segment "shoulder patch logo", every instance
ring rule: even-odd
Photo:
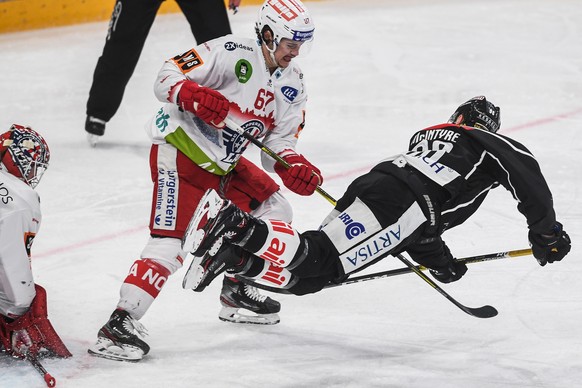
[[[239,82],[244,84],[245,83],[250,79],[253,71],[251,64],[247,60],[241,59],[236,63],[235,68],[235,73],[238,78]]]
[[[201,66],[204,63],[197,52],[193,48],[185,53],[174,57],[172,60],[181,70],[185,74],[197,67]]]
[[[298,90],[289,86],[283,86],[281,89],[282,94],[291,102],[293,102],[295,98],[296,98],[298,94]]]

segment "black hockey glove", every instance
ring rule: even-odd
[[[443,283],[450,283],[459,280],[467,271],[467,265],[463,262],[457,262],[453,257],[450,251],[447,246],[443,242],[443,247],[446,264],[439,266],[430,265],[429,271],[434,278],[439,281]]]
[[[537,234],[530,231],[528,237],[533,254],[541,266],[545,266],[547,263],[551,263],[562,260],[569,252],[571,248],[571,240],[567,233],[564,231],[561,223],[557,222],[556,223],[549,234]]]

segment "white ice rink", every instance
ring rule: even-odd
[[[383,158],[405,150],[412,132],[445,121],[460,103],[482,93],[502,108],[502,132],[522,142],[536,155],[554,195],[556,214],[573,240],[573,249],[564,261],[541,268],[532,256],[471,265],[462,281],[442,287],[461,302],[474,308],[488,303],[500,310],[497,317],[483,320],[466,315],[413,274],[345,286],[304,297],[276,296],[282,302],[281,323],[274,326],[235,325],[218,321],[220,281],[201,294],[181,289],[184,267],[174,275],[142,321],[149,331],[150,355],[137,365],[89,357],[86,350],[116,305],[120,284],[147,240],[151,183],[148,164],[149,141],[142,126],[160,105],[153,95],[153,81],[164,60],[195,45],[188,26],[182,14],[158,16],[118,113],[108,125],[104,139],[95,150],[88,146],[84,133],[85,107],[95,65],[102,50],[108,22],[0,35],[0,130],[7,130],[12,123],[27,124],[44,134],[52,150],[51,165],[38,188],[45,220],[33,248],[32,264],[36,280],[48,290],[50,320],[74,355],[72,359],[43,361],[62,388],[143,387],[255,387],[575,388],[582,382],[582,209],[582,3],[577,0],[409,0],[339,0],[307,3],[316,22],[316,41],[308,57],[299,59],[306,76],[310,96],[306,126],[298,150],[320,167],[326,179],[323,188],[338,199],[349,182]],[[492,193],[475,217],[443,237],[458,258],[528,247],[526,224],[510,194],[501,188]],[[295,209],[295,226],[301,230],[317,227],[331,207],[321,196],[300,197],[285,190]],[[29,364],[0,355],[0,387],[42,387],[45,383]],[[257,6],[245,6],[230,20],[235,33],[252,37]],[[370,270],[377,271],[402,266],[396,259],[388,258]],[[253,147],[250,156],[257,161],[258,151]]]

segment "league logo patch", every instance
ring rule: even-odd
[[[193,48],[185,53],[177,56],[173,58],[174,63],[179,67],[184,74],[185,74],[197,67],[201,66],[204,63],[197,52]]]
[[[235,68],[235,73],[238,78],[238,81],[243,84],[247,82],[251,77],[253,70],[251,65],[247,60],[241,59],[236,63]]]

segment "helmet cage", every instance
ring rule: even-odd
[[[4,151],[2,157],[1,161],[7,171],[23,181],[33,188],[37,186],[48,166],[50,158],[50,152],[47,144],[43,138],[31,128],[13,124],[8,132],[0,135],[0,151]]]
[[[500,129],[500,109],[490,102],[483,96],[479,96],[471,99],[460,106],[457,109],[449,119],[448,123],[456,123],[461,125],[465,125],[482,129],[495,133]]]

